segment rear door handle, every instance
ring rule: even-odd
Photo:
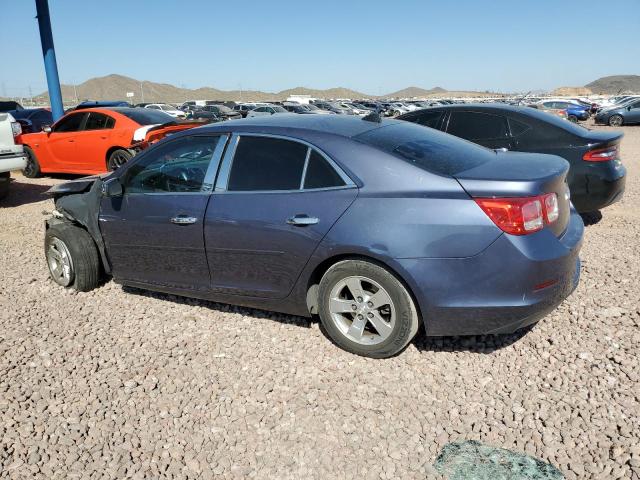
[[[306,215],[296,215],[287,219],[287,224],[297,226],[307,226],[317,224],[319,221],[319,219],[315,217],[310,217]]]
[[[184,215],[179,215],[170,219],[171,223],[173,223],[179,225],[187,225],[196,223],[198,219],[196,217],[192,217]]]

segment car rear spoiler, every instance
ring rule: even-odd
[[[200,120],[196,121],[192,121],[177,122],[173,121],[162,124],[144,127],[144,138],[136,139],[134,135],[132,142],[132,146],[138,145],[144,143],[151,144],[156,142],[173,133],[184,130],[197,127],[210,122]]]

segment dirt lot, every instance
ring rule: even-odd
[[[640,479],[640,166],[640,127],[626,127],[621,151],[629,174],[625,201],[605,210],[602,222],[586,229],[581,282],[575,294],[527,334],[459,339],[418,339],[402,354],[390,360],[368,360],[340,351],[323,336],[317,324],[301,318],[128,290],[110,282],[93,292],[79,294],[59,288],[49,281],[43,255],[43,212],[52,210],[52,203],[40,194],[59,179],[28,180],[17,175],[11,196],[0,203],[0,476],[48,478],[316,478],[401,479],[431,476],[431,465],[442,447],[453,440],[471,439],[535,455],[558,466],[568,479]]]

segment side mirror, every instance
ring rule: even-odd
[[[627,111],[629,111],[633,108],[630,106],[629,106],[627,107]]]
[[[118,197],[123,195],[123,188],[118,178],[112,178],[102,183],[102,195],[106,197]]]
[[[47,125],[45,125],[42,127],[42,131],[48,134],[49,134],[53,131],[52,130],[51,126]]]

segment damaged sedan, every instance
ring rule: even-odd
[[[559,157],[541,154],[497,152],[412,123],[382,119],[377,115],[358,117],[285,114],[217,124],[175,134],[143,152],[111,174],[64,183],[51,188],[57,209],[46,224],[45,253],[52,279],[61,286],[86,291],[98,286],[104,274],[127,286],[304,316],[318,315],[328,336],[341,348],[360,355],[381,358],[397,354],[412,340],[422,323],[428,336],[509,333],[538,321],[569,295],[578,283],[583,224],[569,200],[566,178],[569,164]]]

